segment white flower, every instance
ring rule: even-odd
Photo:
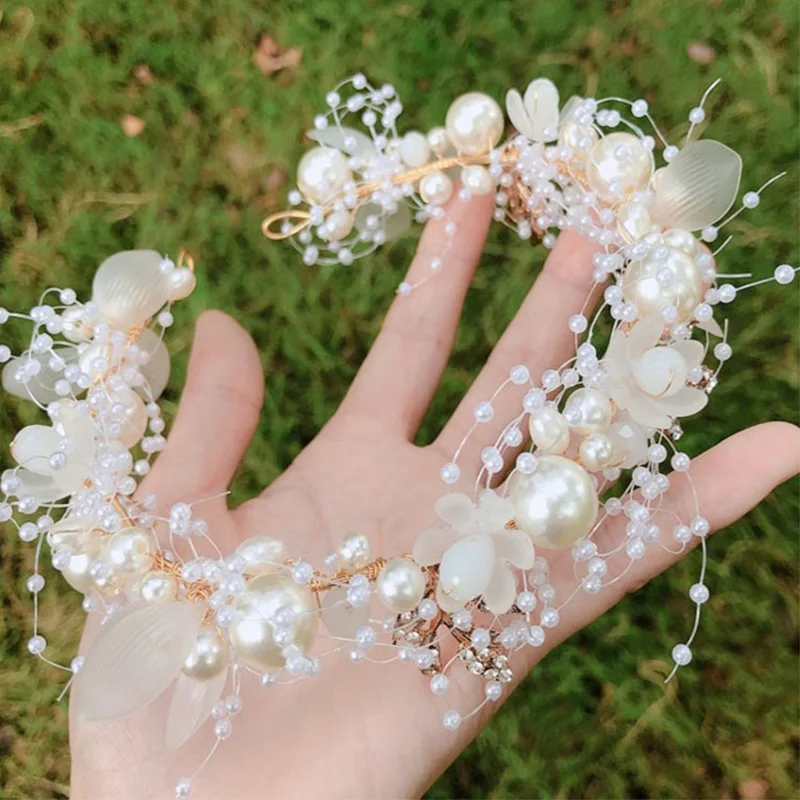
[[[559,119],[559,94],[557,88],[550,80],[541,78],[531,82],[525,91],[524,100],[517,89],[508,90],[506,97],[506,109],[509,119],[517,130],[531,141],[543,143],[553,141],[557,138]]]
[[[95,458],[96,447],[93,422],[87,409],[80,409],[73,404],[62,404],[54,418],[53,426],[31,425],[22,429],[11,444],[11,453],[19,465],[14,474],[21,484],[17,496],[32,495],[41,503],[54,502],[78,491],[91,474]]]
[[[645,427],[664,429],[671,424],[673,418],[691,415],[705,407],[709,397],[704,391],[685,385],[689,372],[702,361],[704,350],[702,343],[694,340],[680,341],[667,345],[659,345],[664,327],[663,318],[657,313],[641,320],[627,333],[619,329],[613,334],[604,358],[608,379],[606,390],[619,408],[627,410],[634,421]]]
[[[437,514],[449,527],[431,529],[421,534],[414,545],[413,559],[423,567],[439,563],[439,578],[436,597],[438,603],[443,610],[451,613],[461,608],[471,600],[480,597],[493,614],[505,614],[514,602],[517,592],[516,579],[509,565],[523,570],[532,568],[534,557],[534,547],[529,537],[521,531],[507,529],[506,525],[515,518],[512,503],[490,490],[485,490],[477,507],[466,494],[454,493],[443,496],[436,504]]]

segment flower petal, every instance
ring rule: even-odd
[[[518,132],[530,139],[533,138],[534,129],[529,119],[521,96],[518,90],[514,89],[510,89],[506,95],[506,111],[509,119]]]
[[[534,563],[535,549],[529,536],[519,531],[508,531],[491,535],[495,545],[496,558],[509,563],[520,569],[531,569]]]
[[[442,591],[441,585],[437,585],[436,594],[436,602],[443,611],[447,613],[453,613],[464,607],[465,603],[454,599]]]
[[[554,140],[557,136],[557,128],[559,120],[559,93],[554,83],[548,79],[542,78],[533,80],[527,87],[524,98],[524,106],[531,124],[533,135],[529,137],[538,142],[545,142]],[[545,138],[545,132],[549,128],[554,135]]]
[[[665,400],[654,401],[640,393],[631,393],[627,407],[632,419],[641,425],[658,429],[663,429],[668,427],[671,423],[671,419],[664,406]]]
[[[468,495],[461,493],[450,493],[442,497],[436,502],[435,509],[438,516],[458,531],[465,534],[470,534],[475,530],[477,523],[477,513],[472,500]]]
[[[707,320],[697,323],[698,328],[718,338],[723,338],[724,334],[722,328],[713,316]]]
[[[333,148],[347,155],[360,157],[367,164],[375,158],[376,152],[373,141],[370,137],[358,130],[343,126],[334,126],[321,130],[314,130],[307,132],[307,137],[323,146]]]
[[[189,678],[183,674],[179,675],[169,706],[166,725],[166,747],[171,750],[181,747],[200,727],[209,717],[214,706],[222,696],[227,677],[227,670],[225,670],[209,681],[197,681]]]
[[[462,538],[460,534],[448,526],[447,528],[433,528],[425,531],[419,535],[413,547],[412,556],[415,562],[422,566],[428,566],[439,563],[445,552],[453,545]]]
[[[559,118],[559,124],[562,125],[573,121],[574,117],[577,115],[577,111],[582,107],[584,100],[581,96],[573,95],[566,101],[561,110]]]
[[[670,346],[682,355],[685,361],[688,369],[690,370],[701,363],[705,354],[705,349],[702,343],[696,340],[685,340],[674,343]]]
[[[55,382],[63,377],[63,372],[52,370],[49,365],[52,353],[35,354],[27,352],[20,356],[12,359],[2,369],[2,385],[4,390],[13,395],[27,400],[31,399],[44,406],[61,398],[54,390]],[[40,367],[38,374],[27,382],[23,382],[16,379],[15,374],[19,368],[29,360],[39,361]],[[55,348],[55,353],[66,365],[77,360],[78,356],[78,350],[73,344]]]
[[[492,533],[504,530],[506,525],[514,516],[514,507],[510,501],[491,490],[487,489],[481,494],[478,514],[482,533]]]
[[[138,340],[139,347],[145,352],[149,354],[149,360],[141,367],[141,371],[147,381],[147,385],[138,390],[148,401],[158,399],[165,389],[169,379],[171,365],[168,350],[161,337],[149,328],[144,328],[141,333]]]
[[[627,336],[626,355],[629,368],[632,369],[634,361],[640,357],[643,353],[655,346],[661,337],[665,326],[663,318],[660,314],[653,314],[638,321],[633,327]]]
[[[492,614],[500,615],[508,612],[515,600],[517,593],[517,586],[515,577],[511,570],[505,564],[497,563],[491,580],[482,597],[484,603]]]
[[[73,699],[79,719],[106,720],[124,716],[147,705],[161,695],[178,676],[182,666],[194,643],[206,609],[202,603],[175,602],[164,605],[147,605],[136,603],[122,610],[101,628],[91,645],[84,664],[77,676],[73,691]]]
[[[686,386],[674,395],[670,397],[662,399],[659,404],[664,411],[672,416],[683,417],[697,413],[707,405],[708,401],[708,397],[707,393],[696,388]]]
[[[726,214],[731,207],[738,192],[742,166],[741,157],[729,147],[712,140],[700,140],[689,143],[661,172],[655,194],[654,209],[655,215],[664,226],[696,231],[713,224]]]
[[[14,473],[15,477],[20,481],[21,487],[17,495],[20,497],[27,495],[31,495],[41,504],[54,502],[61,499],[66,496],[70,492],[65,492],[53,479],[52,477],[40,475],[23,468],[19,468]]]
[[[40,425],[31,425],[20,430],[10,446],[12,456],[19,464],[37,475],[50,476],[53,472],[49,462],[49,457],[60,449],[61,437],[53,427]]]

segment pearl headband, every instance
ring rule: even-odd
[[[174,262],[153,251],[118,252],[99,265],[90,301],[80,304],[73,289],[49,289],[26,315],[0,310],[0,326],[17,319],[32,324],[29,349],[17,356],[0,344],[4,391],[38,404],[52,424],[22,428],[10,448],[16,465],[0,478],[0,521],[10,521],[36,549],[35,570],[27,582],[36,609],[44,581],[40,568],[46,543],[54,566],[84,597],[84,608],[104,621],[86,656],[62,667],[45,656],[47,643],[35,627],[27,648],[38,658],[71,672],[78,717],[102,721],[134,713],[173,687],[163,741],[177,749],[212,719],[216,739],[209,756],[231,735],[243,680],[255,675],[265,686],[315,676],[325,656],[345,650],[352,660],[399,660],[427,675],[433,695],[447,695],[452,669],[464,668],[485,684],[484,699],[475,709],[443,708],[443,725],[453,731],[485,704],[498,700],[514,676],[514,651],[542,645],[565,607],[621,581],[635,563],[662,548],[676,554],[698,541],[702,550],[701,579],[689,589],[696,620],[688,639],[673,648],[673,671],[689,663],[701,607],[710,595],[703,581],[709,525],[698,507],[684,520],[661,508],[671,485],[663,464],[691,480],[689,456],[677,448],[682,419],[703,409],[731,350],[720,312],[742,289],[772,280],[788,285],[797,269],[781,264],[772,278],[739,285],[723,283],[708,248],[726,221],[758,203],[761,190],[744,194],[741,208],[729,214],[738,192],[741,161],[725,144],[691,137],[704,115],[703,102],[690,112],[690,130],[681,149],[668,144],[650,119],[645,101],[571,99],[560,111],[557,89],[545,79],[507,95],[506,109],[517,133],[503,144],[503,111],[489,96],[471,92],[452,103],[443,128],[400,136],[395,126],[402,107],[391,86],[376,89],[358,74],[327,95],[328,113],[315,118],[315,146],[300,162],[291,209],[263,221],[268,238],[290,240],[308,264],[350,263],[409,227],[411,220],[444,219],[451,194],[466,203],[476,194],[494,194],[496,219],[551,247],[555,230],[574,229],[599,244],[590,290],[605,284],[602,305],[591,319],[581,313],[569,319],[576,355],[534,380],[525,365],[515,365],[491,397],[475,406],[473,424],[440,475],[448,490],[431,510],[432,528],[420,532],[411,554],[373,554],[368,535],[351,534],[316,568],[267,535],[252,536],[229,555],[217,551],[194,497],[159,515],[155,497],[132,498],[166,440],[158,399],[169,377],[169,356],[161,338],[173,321],[169,306],[191,294],[196,282],[193,262],[183,253]],[[494,418],[497,396],[517,392],[519,409],[496,440],[482,442],[480,472],[471,487],[462,476],[464,447]],[[550,554],[569,551],[576,575],[572,592],[559,597],[549,579]],[[654,140],[611,106],[626,105],[635,120],[646,120],[664,145],[665,166],[655,170]],[[597,543],[595,533],[611,518],[616,538]],[[432,274],[447,267],[447,247],[430,262]],[[194,776],[176,782],[176,797],[188,797]],[[604,324],[611,338],[601,353],[593,342]],[[197,555],[200,542],[217,552],[212,558]],[[453,221],[444,222],[450,242],[459,234]],[[357,118],[365,133],[342,123]],[[424,281],[397,289],[405,296]]]

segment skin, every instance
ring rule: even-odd
[[[575,344],[566,321],[583,306],[590,281],[592,246],[574,234],[563,233],[519,311],[461,404],[433,444],[421,448],[411,443],[447,363],[465,295],[480,256],[491,216],[491,203],[484,197],[466,205],[455,202],[450,215],[460,229],[446,262],[446,271],[409,298],[398,298],[389,311],[380,334],[337,413],[283,475],[257,497],[232,510],[223,498],[202,504],[202,514],[223,554],[253,534],[265,533],[285,540],[288,552],[318,563],[350,531],[367,532],[377,555],[408,553],[417,534],[433,522],[433,504],[445,491],[438,474],[471,423],[474,404],[489,397],[513,364],[524,363],[536,375],[567,358]],[[489,704],[452,734],[440,722],[446,708],[470,709],[483,697],[483,681],[458,668],[450,672],[451,688],[446,698],[434,698],[424,677],[406,664],[350,664],[345,656],[325,660],[321,677],[267,690],[244,680],[244,710],[233,719],[234,731],[198,779],[191,798],[304,798],[411,797],[421,795],[482,728],[500,704]],[[167,447],[140,490],[158,495],[161,512],[175,502],[210,497],[227,489],[255,431],[262,405],[264,378],[257,349],[248,334],[228,316],[212,310],[199,319],[184,393]],[[171,798],[176,779],[191,774],[214,740],[208,724],[181,751],[167,753],[162,745],[165,703],[159,700],[143,711],[112,723],[84,723],[71,716],[72,798]],[[792,425],[775,421],[740,432],[693,460],[691,471],[702,511],[715,531],[725,527],[757,505],[772,489],[799,471],[800,431]],[[667,567],[676,557],[654,549],[620,583],[568,606],[542,647],[522,649],[512,660],[517,682],[554,648]],[[519,395],[511,393],[495,402],[495,418],[464,454],[461,466],[477,465],[480,444],[493,438],[518,409]],[[407,277],[411,282],[427,274],[430,259],[440,252],[444,234],[441,224],[429,224]],[[685,518],[695,516],[694,501],[684,477],[675,475],[665,505]],[[551,581],[561,595],[574,584],[569,552],[551,562]],[[598,539],[616,538],[613,519]],[[664,517],[664,528],[671,529],[675,517]],[[93,632],[86,630],[84,649]]]

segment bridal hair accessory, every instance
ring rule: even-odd
[[[483,700],[471,710],[442,707],[443,726],[453,731],[485,704],[497,701],[514,678],[514,651],[541,646],[568,604],[581,602],[623,579],[638,561],[662,549],[676,554],[698,541],[702,551],[700,578],[689,590],[694,619],[688,637],[672,649],[673,670],[689,664],[702,606],[710,596],[704,581],[709,524],[697,506],[681,517],[669,506],[669,466],[691,482],[690,457],[677,447],[683,419],[704,408],[724,363],[733,356],[722,311],[744,289],[772,280],[790,284],[797,268],[783,263],[770,278],[735,284],[751,275],[721,275],[708,248],[726,222],[759,202],[760,190],[744,193],[740,208],[730,213],[739,189],[740,157],[723,144],[691,137],[704,118],[703,103],[691,111],[689,132],[681,147],[667,144],[652,122],[645,101],[571,99],[562,109],[553,83],[536,79],[523,94],[510,90],[505,106],[517,133],[501,144],[505,123],[500,107],[488,96],[472,92],[453,102],[443,128],[400,136],[394,126],[402,108],[391,86],[375,90],[358,74],[327,95],[329,111],[315,120],[316,147],[302,158],[292,209],[264,221],[270,238],[290,238],[308,263],[350,263],[406,227],[412,217],[442,219],[452,193],[465,203],[475,194],[493,193],[498,219],[550,246],[554,230],[574,229],[598,243],[591,292],[605,284],[599,311],[571,317],[575,356],[537,376],[515,364],[493,395],[475,406],[473,424],[440,475],[447,488],[431,511],[431,528],[420,532],[411,553],[373,553],[368,532],[345,535],[337,551],[316,566],[266,531],[245,541],[232,553],[220,553],[198,508],[203,498],[186,498],[159,515],[155,496],[135,493],[167,439],[158,399],[168,380],[170,360],[161,336],[174,323],[169,304],[189,295],[196,283],[192,260],[183,253],[175,262],[151,250],[117,253],[99,265],[90,300],[80,304],[73,289],[51,289],[25,314],[0,309],[0,322],[32,325],[28,349],[17,356],[0,344],[3,389],[38,405],[50,424],[25,426],[10,445],[14,465],[0,479],[0,521],[10,522],[35,549],[34,571],[27,581],[36,612],[28,650],[54,667],[38,627],[38,596],[44,586],[45,545],[55,568],[84,598],[83,608],[104,621],[86,653],[68,666],[78,718],[97,721],[123,717],[166,695],[165,747],[180,748],[206,723],[214,726],[214,744],[191,776],[176,781],[175,796],[188,797],[195,777],[235,728],[243,681],[253,677],[266,686],[315,677],[325,658],[341,652],[352,661],[401,661],[425,675],[434,696],[447,696],[453,669],[464,669],[484,684]],[[499,393],[519,393],[518,411],[481,450],[477,477],[463,461],[464,445],[494,418]],[[555,590],[549,570],[558,552],[572,560],[573,586]],[[621,105],[654,128],[654,138],[611,106]],[[663,142],[665,166],[655,169],[655,139]],[[447,250],[430,262],[433,272],[446,265]],[[369,133],[343,126],[349,114]],[[451,241],[459,232],[450,221],[445,226]]]

